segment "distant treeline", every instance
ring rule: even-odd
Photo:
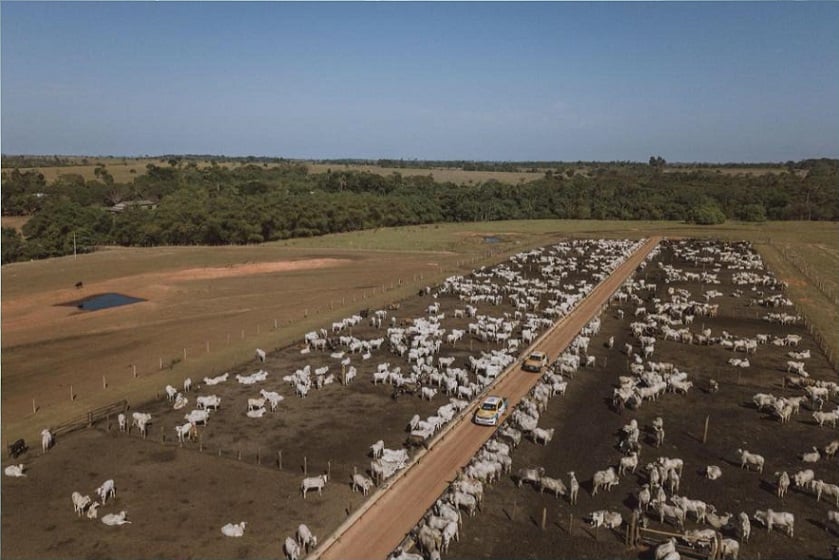
[[[839,160],[825,159],[797,162],[781,173],[727,175],[698,169],[663,171],[664,160],[652,157],[649,164],[591,164],[585,174],[550,169],[523,184],[510,185],[491,180],[473,186],[436,182],[429,176],[382,175],[344,170],[309,175],[305,164],[287,161],[268,167],[254,163],[230,168],[216,164],[200,168],[196,159],[171,155],[166,165],[147,164],[146,171],[126,184],[115,183],[105,167],[97,167],[95,181],[73,174],[64,174],[48,185],[39,172],[12,170],[3,172],[2,207],[4,215],[32,215],[20,234],[11,228],[3,228],[2,263],[70,254],[75,249],[83,253],[105,243],[129,246],[243,244],[372,228],[443,222],[467,222],[518,219],[564,219],[679,220],[702,224],[720,223],[728,219],[759,222],[766,220],[839,220]],[[108,210],[119,203],[139,202],[143,204],[128,204],[119,212]]]

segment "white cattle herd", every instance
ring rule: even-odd
[[[166,384],[165,397],[178,412],[193,401],[195,408],[177,413],[184,419],[173,428],[181,445],[201,437],[199,426],[206,426],[221,407],[231,407],[255,425],[283,412],[282,401],[292,394],[304,400],[312,390],[347,386],[363,375],[372,383],[389,385],[394,397],[407,393],[429,401],[443,401],[432,416],[406,418],[407,440],[390,450],[382,439],[369,446],[369,477],[355,471],[348,485],[365,496],[411,463],[410,446],[426,446],[473,401],[544,331],[562,318],[641,244],[633,241],[573,240],[517,254],[504,263],[449,278],[423,292],[432,298],[424,316],[399,321],[384,309],[357,314],[305,335],[300,353],[313,362],[284,376],[262,369],[248,375],[204,377],[200,386],[185,379],[182,391]],[[629,343],[613,350],[614,336],[603,345],[611,352],[622,352],[611,402],[616,411],[631,411],[662,398],[677,399],[696,389],[697,381],[677,364],[657,359],[656,342],[664,340],[693,345],[719,345],[734,354],[725,363],[731,371],[750,368],[764,346],[789,347],[788,361],[777,364],[786,389],[783,397],[759,392],[752,401],[756,409],[786,424],[806,406],[811,409],[816,432],[837,427],[839,384],[813,378],[806,369],[811,350],[800,350],[801,337],[793,332],[780,337],[762,333],[735,335],[705,327],[718,313],[724,280],[737,286],[732,296],[748,299],[748,305],[771,308],[761,319],[783,325],[797,325],[798,315],[777,310],[792,304],[777,293],[783,286],[764,269],[761,258],[745,244],[678,241],[667,243],[677,260],[700,273],[658,263],[659,282],[666,283],[667,298],[648,297],[661,291],[655,283],[631,277],[612,297],[619,317],[627,316]],[[462,536],[462,514],[477,515],[488,487],[507,477],[576,506],[580,484],[572,470],[566,482],[541,466],[524,466],[513,472],[513,453],[523,440],[559,449],[554,427],[539,425],[551,398],[564,395],[575,374],[598,363],[589,342],[600,333],[601,317],[595,317],[548,367],[531,392],[514,407],[509,416],[411,531],[411,540],[426,557],[440,557]],[[679,559],[678,545],[719,546],[722,557],[737,557],[741,543],[749,542],[750,520],[793,537],[795,514],[769,509],[736,515],[718,512],[714,505],[679,493],[685,463],[679,458],[660,455],[648,461],[640,457],[651,452],[642,445],[642,429],[654,434],[656,449],[664,445],[664,421],[660,417],[650,426],[640,426],[634,418],[619,431],[616,446],[623,454],[591,475],[591,495],[610,492],[627,478],[640,479],[635,510],[628,509],[616,494],[613,507],[581,515],[594,527],[618,528],[633,514],[644,525],[649,518],[677,527],[684,535],[659,545],[655,558]],[[817,478],[810,468],[795,473],[775,472],[780,500],[791,485],[839,509],[839,476],[830,482]],[[97,518],[98,508],[117,497],[114,481],[109,479],[94,491],[98,501],[74,491],[71,498],[76,515]],[[282,544],[284,555],[292,560],[308,553],[318,541],[303,523]],[[730,450],[730,462],[759,473],[776,471],[757,450],[744,448]],[[244,386],[265,384],[239,404],[209,391],[234,380]],[[826,440],[824,446],[798,450],[801,463],[834,460],[839,440]],[[153,421],[151,414],[137,411],[117,416],[121,432],[136,427],[145,438]],[[328,474],[303,477],[300,486],[301,500],[313,491],[328,497]],[[724,477],[724,466],[690,464],[712,482]],[[221,532],[226,537],[244,537],[247,521],[222,525]],[[127,524],[125,510],[101,516],[106,525]],[[376,329],[376,337],[353,336],[353,328],[365,322]],[[463,358],[463,339],[480,342],[482,350]],[[668,285],[700,281],[703,289],[698,298],[685,288]],[[261,367],[272,367],[271,355],[258,348],[255,355]],[[25,477],[23,464],[4,468],[8,477]],[[839,526],[839,512],[825,511],[826,523]],[[643,263],[642,270],[654,263],[661,252],[661,245]],[[412,558],[404,543],[390,557]],[[52,446],[52,433],[43,430],[43,452]],[[688,521],[712,526],[683,532]],[[707,392],[718,390],[717,380],[711,380]],[[511,312],[494,311],[505,303]],[[460,328],[445,321],[448,315]],[[374,362],[385,351],[389,357]]]

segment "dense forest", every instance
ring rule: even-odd
[[[788,162],[783,172],[759,174],[727,174],[699,168],[670,168],[663,159],[653,157],[648,164],[621,162],[588,164],[585,173],[576,172],[573,164],[558,165],[534,176],[531,182],[510,185],[491,180],[473,186],[436,182],[429,176],[382,175],[342,169],[311,175],[304,164],[277,159],[240,158],[238,166],[226,167],[210,159],[210,165],[199,166],[197,158],[170,156],[167,164],[150,164],[129,183],[116,184],[105,166],[96,167],[94,181],[75,174],[62,174],[49,185],[38,171],[4,170],[2,180],[2,214],[32,216],[23,227],[23,235],[11,228],[2,229],[2,263],[70,254],[93,250],[96,245],[113,244],[129,246],[246,244],[370,228],[444,222],[462,222],[519,219],[565,219],[678,220],[701,224],[721,223],[727,219],[758,222],[768,220],[839,220],[839,160],[825,159]],[[119,213],[112,210],[114,204],[145,201],[143,206],[127,204]],[[544,162],[518,162],[515,167],[522,170],[537,163],[545,170]],[[499,164],[491,169],[508,169],[507,164]]]

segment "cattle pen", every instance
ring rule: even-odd
[[[440,439],[434,447],[417,455],[409,468],[401,472],[398,478],[370,499],[362,510],[346,521],[312,556],[313,560],[326,559],[384,558],[401,542],[410,529],[429,507],[457,472],[493,433],[470,424],[468,419],[475,406],[474,402],[451,428],[447,440]],[[654,237],[649,239],[606,278],[570,313],[544,334],[530,349],[542,348],[556,357],[568,345],[574,337],[602,308],[613,294],[660,242],[660,238]],[[537,382],[540,377],[517,371],[521,362],[517,361],[487,389],[510,396],[511,409]],[[514,371],[521,375],[509,375]]]

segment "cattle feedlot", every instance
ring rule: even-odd
[[[512,407],[501,427],[481,427],[496,436],[463,469],[410,534],[393,535],[393,556],[531,558],[656,558],[655,546],[672,546],[685,556],[765,558],[829,558],[831,545],[839,543],[838,390],[836,375],[798,317],[783,287],[747,243],[665,239],[563,353],[552,355],[530,395]],[[388,307],[363,311],[305,334],[295,345],[264,354],[224,374],[192,379],[192,387],[162,387],[160,400],[129,404],[123,431],[116,413],[86,429],[62,435],[45,454],[37,444],[16,459],[5,458],[2,500],[2,558],[293,558],[321,554],[331,534],[392,482],[460,414],[467,415],[499,375],[522,374],[518,362],[537,339],[573,310],[590,291],[642,244],[638,241],[566,240],[445,281]],[[101,503],[95,488],[112,479],[115,492],[100,506],[83,505],[74,513],[74,492]],[[316,547],[297,539],[302,523],[318,540]],[[25,477],[10,476],[22,462]]]

